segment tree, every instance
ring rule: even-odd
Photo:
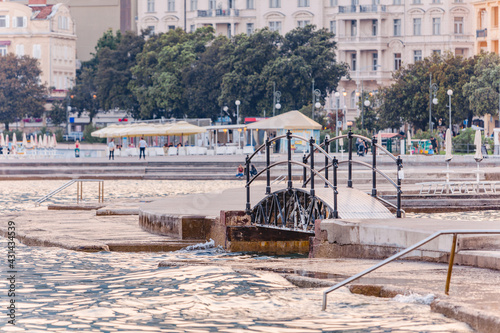
[[[374,132],[376,133],[383,128],[382,124],[379,120],[379,116],[375,108],[378,102],[377,97],[371,94],[364,92],[360,99],[358,105],[360,110],[363,110],[363,114],[356,118],[355,117],[355,122],[356,128],[361,129],[365,129],[369,132]],[[364,105],[365,100],[371,101],[369,106]]]
[[[468,97],[467,98],[470,108],[475,116],[480,116],[487,114],[497,114],[499,106],[500,72],[500,56],[494,53],[481,53],[476,59],[473,75],[471,75],[469,83],[466,83],[463,88],[463,95]],[[468,123],[471,124],[471,116]]]
[[[184,87],[182,83],[182,74],[185,69],[193,64],[205,50],[208,43],[214,39],[214,31],[212,27],[198,28],[194,33],[187,33],[180,29],[171,30],[167,33],[153,36],[145,43],[143,50],[137,57],[137,64],[131,69],[135,79],[130,82],[129,87],[136,97],[139,103],[139,111],[133,115],[137,118],[151,118],[157,116],[166,116],[185,117],[188,103],[184,97]]]
[[[54,101],[52,104],[52,108],[50,112],[50,118],[52,123],[57,126],[67,121],[66,104],[61,101]]]
[[[39,77],[41,74],[37,59],[26,56],[18,57],[13,54],[9,54],[0,58],[0,121],[4,123],[7,131],[9,130],[9,123],[14,121],[18,118],[24,117],[24,115],[33,116],[39,116],[43,113],[48,91],[46,85],[39,82]]]
[[[393,74],[394,83],[389,87],[382,89],[381,98],[380,116],[383,123],[387,126],[393,128],[400,127],[403,122],[411,124],[416,129],[425,129],[429,123],[429,105],[430,75],[432,75],[432,81],[438,86],[437,97],[440,104],[432,106],[432,121],[437,124],[437,120],[441,118],[447,123],[449,118],[447,105],[448,99],[446,92],[449,88],[454,91],[452,103],[452,122],[456,122],[466,118],[470,113],[465,97],[462,93],[462,89],[472,71],[473,60],[447,53],[443,56],[436,54],[415,63],[403,67]]]

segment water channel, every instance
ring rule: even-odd
[[[216,248],[206,248],[168,253],[125,253],[107,252],[91,253],[75,252],[57,248],[17,246],[17,325],[11,325],[6,322],[7,283],[0,284],[1,332],[266,332],[473,332],[468,326],[430,311],[428,304],[432,299],[432,295],[416,295],[394,299],[382,299],[351,294],[345,289],[330,295],[327,312],[320,312],[322,289],[297,289],[278,274],[256,271],[238,272],[222,265],[157,267],[161,260],[173,261],[202,258],[217,261],[250,256],[242,253],[226,253]],[[241,186],[241,182],[233,181],[223,182],[117,181],[106,185],[108,199],[116,200],[132,198],[138,200],[160,196],[197,192]],[[2,212],[12,213],[33,208],[33,201],[63,183],[58,181],[21,182],[2,182],[0,204]],[[0,238],[2,280],[6,282],[6,238]],[[71,191],[54,199],[55,203],[74,199]]]

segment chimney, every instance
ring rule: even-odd
[[[47,0],[29,0],[28,6],[46,6],[47,4]]]

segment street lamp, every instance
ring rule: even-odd
[[[241,102],[239,101],[241,100],[236,100],[235,103],[237,109],[236,120],[236,124],[239,125],[239,107]]]
[[[228,106],[224,106],[223,109],[223,110],[227,115],[228,113],[227,114],[228,109]],[[224,122],[223,120],[224,116],[221,112],[221,124],[222,126]]]
[[[319,108],[318,109],[321,107],[321,103],[319,101],[319,97],[320,99],[321,92],[319,89],[315,89],[314,91],[313,89],[313,99],[312,116],[313,121],[314,119],[314,112],[315,108]]]
[[[364,122],[364,114],[362,109],[361,119],[362,117],[361,122],[362,128],[363,130]],[[370,105],[371,104],[369,100],[367,99],[366,99],[363,104],[368,108]]]
[[[453,94],[453,90],[449,89],[447,92],[447,94],[449,97],[449,101],[448,105],[449,109],[449,125],[450,133],[452,133],[451,118],[451,97]]]
[[[429,96],[429,131],[432,133],[433,128],[431,115],[432,113],[432,104],[436,105],[438,104],[438,100],[436,97],[436,93],[438,89],[438,87],[436,83],[432,83],[432,74],[430,74]]]
[[[344,104],[343,119],[343,129],[347,128],[346,127],[346,115],[347,111],[346,100],[347,93],[345,89],[344,88],[342,94],[344,98],[343,99]]]
[[[280,110],[281,108],[280,100],[281,94],[281,92],[279,91],[275,91],[273,94],[274,99],[273,106],[273,118],[275,115],[275,109]]]
[[[336,138],[338,135],[338,120],[339,102],[338,103],[340,94],[338,91],[334,94],[336,98],[336,124],[335,122]],[[336,153],[338,153],[338,140],[336,140]]]

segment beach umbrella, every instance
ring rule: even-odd
[[[43,140],[44,146],[45,148],[49,148],[48,136],[45,134],[43,136]]]
[[[9,144],[9,136],[10,135],[6,134],[5,141],[5,146],[8,146]]]
[[[381,147],[382,145],[382,140],[381,131],[379,131],[377,135],[377,142]],[[380,155],[380,152],[377,148],[377,155]]]
[[[37,144],[39,148],[43,148],[43,140],[42,135],[39,135],[38,138]]]
[[[451,133],[450,129],[447,129],[445,139],[445,151],[446,149],[445,161],[448,162],[453,158],[452,151],[452,140]]]
[[[52,137],[53,148],[56,148],[57,146],[57,141],[55,133],[54,133]]]
[[[17,137],[16,133],[13,132],[12,139],[12,145],[15,146],[17,145]]]
[[[409,130],[408,129],[407,136],[407,146],[410,152],[410,156],[412,154],[411,143],[411,135]]]
[[[3,133],[0,133],[0,147],[6,146],[5,145],[5,141]]]
[[[34,136],[33,134],[34,148],[36,148],[38,147],[38,141],[36,133]]]
[[[483,159],[483,157],[481,149],[482,140],[481,137],[481,132],[480,130],[476,130],[475,136],[474,143],[476,147],[476,151],[474,157],[474,158],[478,163],[482,161]]]
[[[341,150],[343,149],[344,141],[342,137],[340,140],[339,138],[339,145]],[[342,136],[342,131],[339,131],[339,136]]]
[[[27,140],[26,135],[23,131],[22,142],[22,146],[26,148],[27,148]]]

